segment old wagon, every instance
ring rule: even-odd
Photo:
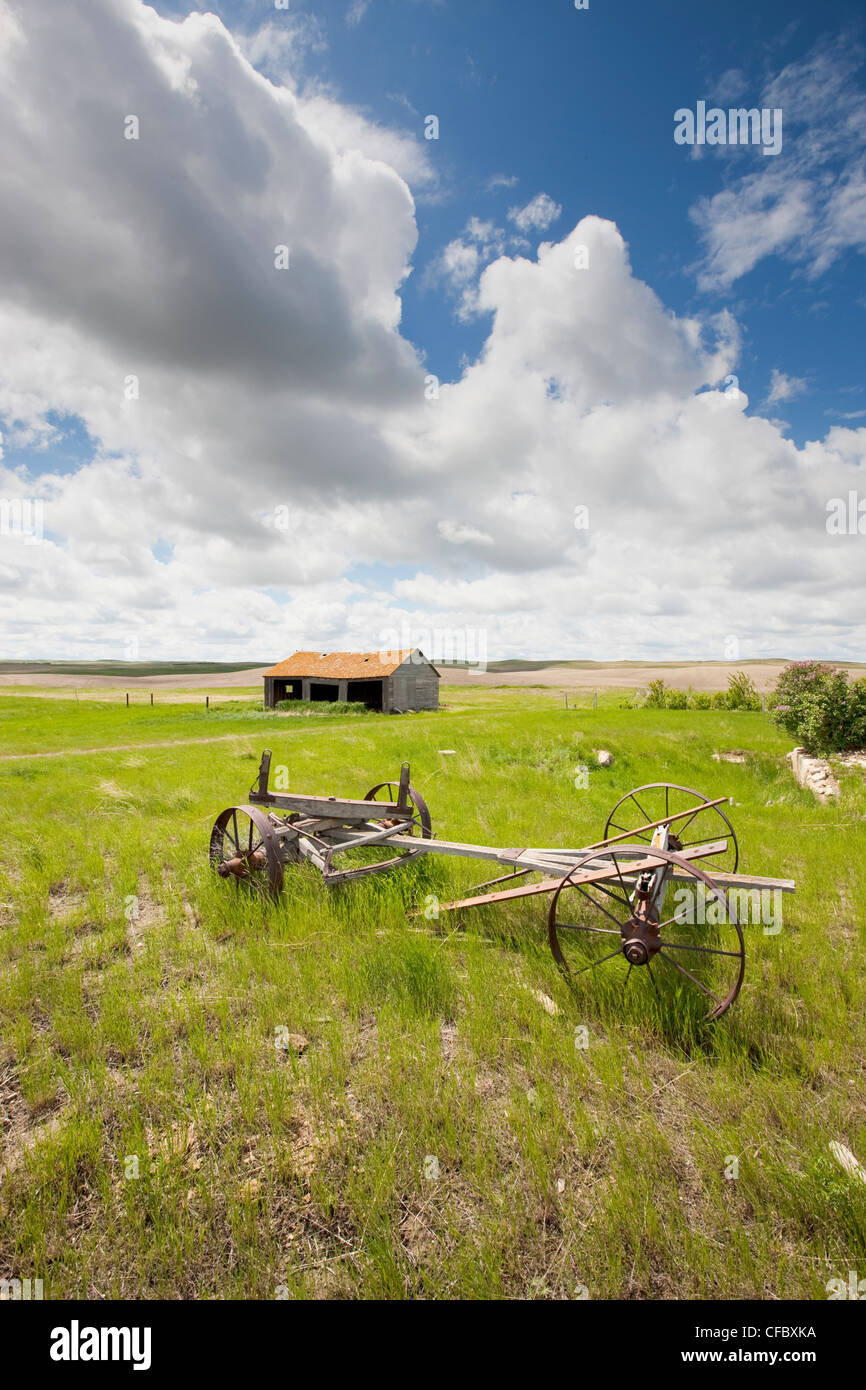
[[[378,782],[359,798],[270,790],[271,751],[265,751],[247,804],[227,807],[216,819],[210,838],[210,862],[218,874],[238,888],[269,895],[282,891],[287,867],[304,862],[315,867],[328,887],[399,868],[425,853],[476,859],[509,869],[456,900],[435,904],[435,912],[454,913],[528,897],[550,895],[546,930],[554,960],[567,978],[605,968],[620,971],[624,987],[635,970],[644,972],[655,988],[669,984],[703,999],[706,1019],[717,1019],[731,1006],[742,985],[745,967],[744,917],[761,919],[766,896],[794,892],[792,880],[740,874],[738,840],[726,811],[727,797],[710,798],[693,789],[665,782],[646,784],[625,793],[611,810],[599,841],[582,847],[496,847],[435,838],[428,806],[412,784],[408,762],[395,782]]]

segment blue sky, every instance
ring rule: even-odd
[[[791,436],[799,442],[822,435],[828,420],[866,406],[863,351],[866,298],[863,255],[852,248],[814,279],[785,258],[768,257],[731,287],[699,291],[694,270],[702,249],[689,209],[765,159],[758,149],[726,149],[696,160],[673,142],[673,112],[702,98],[712,105],[724,74],[742,74],[731,105],[758,106],[767,77],[838,38],[846,45],[866,42],[866,15],[859,3],[698,6],[679,0],[648,4],[632,0],[597,1],[581,12],[566,0],[529,4],[516,0],[372,0],[353,23],[350,0],[293,1],[288,11],[273,11],[276,22],[301,23],[314,49],[306,58],[307,72],[384,125],[422,132],[425,115],[438,114],[441,134],[429,152],[442,183],[432,197],[419,193],[417,267],[405,286],[403,329],[443,380],[458,377],[463,357],[475,358],[487,332],[486,322],[458,323],[440,286],[423,286],[423,270],[473,215],[505,223],[508,209],[545,190],[563,209],[550,231],[555,236],[590,212],[614,220],[629,245],[633,267],[678,315],[731,306],[745,331],[740,380],[755,410],[766,401],[774,368],[809,387],[784,403]],[[251,29],[271,7],[244,3],[214,6],[232,28]],[[797,111],[789,111],[785,138],[794,143],[804,135]],[[488,187],[497,175],[516,181],[509,187]],[[165,15],[184,12],[176,6],[158,5]]]
[[[0,435],[3,496],[44,506],[43,536],[0,535],[0,596],[10,654],[274,658],[296,646],[371,648],[400,641],[487,645],[490,657],[863,656],[864,538],[827,530],[833,499],[866,496],[866,286],[866,18],[859,3],[694,5],[512,0],[321,0],[193,6],[118,0],[68,4],[52,18],[15,0],[0,19],[0,114],[10,135],[0,169]],[[707,107],[782,110],[781,147],[677,144],[674,112]],[[276,274],[274,250],[291,246],[291,272]],[[141,134],[122,133],[132,111]]]

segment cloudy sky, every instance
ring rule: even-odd
[[[335,0],[234,0],[202,12],[159,0],[0,0],[0,600],[6,657],[277,660],[298,647],[364,649],[417,643],[434,654],[615,659],[786,656],[864,659],[866,523],[866,21],[859,3],[694,6],[693,0],[589,0]],[[778,153],[758,143],[677,143],[675,112],[706,108],[782,111]]]

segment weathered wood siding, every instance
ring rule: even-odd
[[[400,710],[437,709],[439,702],[439,677],[429,662],[416,652],[396,669],[388,679],[386,687],[387,708]]]

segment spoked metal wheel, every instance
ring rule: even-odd
[[[708,1020],[719,1018],[731,1006],[741,987],[745,965],[744,939],[736,915],[724,892],[695,864],[670,851],[649,847],[641,860],[615,849],[596,852],[579,861],[566,875],[553,896],[548,917],[549,942],[556,962],[570,982],[581,976],[603,994],[633,988],[637,976],[662,999],[674,1000]]]
[[[697,845],[726,840],[725,850],[700,860],[711,871],[735,872],[739,861],[738,843],[732,824],[722,808],[705,804],[712,799],[693,789],[669,783],[652,783],[633,789],[618,801],[608,818],[604,833],[605,840],[626,834],[628,843],[652,843],[655,831],[641,829],[646,825],[665,821],[668,817],[677,816],[670,823],[669,848],[675,852]]]
[[[248,806],[229,807],[218,816],[211,833],[209,857],[212,866],[220,876],[233,881],[239,890],[241,886],[266,896],[278,894],[283,887],[283,865],[279,850],[279,841],[267,816],[258,807]]]
[[[412,824],[400,834],[428,839],[432,837],[431,817],[423,797],[410,785],[407,792],[409,806],[405,815],[393,815],[389,817],[376,817],[375,808],[371,808],[370,823],[386,828],[409,820]],[[363,856],[370,868],[386,868],[417,857],[420,851],[401,849],[395,852],[392,847],[370,847],[349,852],[340,858],[358,863],[359,857]],[[374,802],[378,801],[396,803],[399,797],[399,785],[391,782],[384,782],[376,785],[366,793],[364,800]]]

